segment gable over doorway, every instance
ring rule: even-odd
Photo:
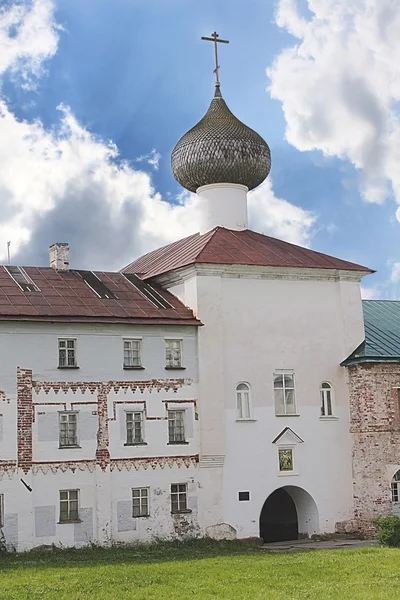
[[[305,535],[309,536],[319,532],[319,520],[317,507],[312,497],[304,489],[294,486],[285,486],[274,491],[266,500],[262,508],[260,516],[260,536],[266,543],[270,542],[295,540]]]

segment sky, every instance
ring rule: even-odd
[[[213,94],[213,47],[199,38],[216,31],[231,43],[220,46],[220,77],[223,96],[234,115],[263,136],[271,148],[272,166],[269,178],[248,196],[251,229],[370,267],[377,272],[362,279],[364,298],[400,299],[400,29],[399,0],[103,0],[0,0],[0,261],[6,262],[9,240],[12,264],[48,266],[48,246],[55,242],[70,242],[72,267],[115,271],[143,253],[199,230],[199,207],[196,197],[182,189],[170,173],[170,154],[177,140],[205,114]]]

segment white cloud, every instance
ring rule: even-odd
[[[316,217],[312,213],[294,205],[285,200],[275,196],[272,189],[272,181],[268,179],[248,195],[249,221],[250,228],[261,232],[267,235],[271,235],[296,244],[307,246],[311,243],[312,229],[316,221]]]
[[[390,279],[392,283],[400,283],[400,262],[394,262],[392,265],[391,270],[391,274]]]
[[[41,76],[43,72],[43,63],[54,55],[57,49],[58,39],[58,32],[61,28],[54,20],[54,6],[52,0],[29,0],[0,8],[0,75],[9,69],[23,79],[25,87],[32,87],[34,78]]]
[[[396,199],[400,204],[400,115],[399,111],[400,89],[400,10],[396,0],[308,0],[309,16],[301,16],[295,0],[278,0],[276,22],[297,38],[294,44],[279,53],[268,72],[272,97],[282,102],[286,123],[286,136],[289,142],[301,150],[319,149],[326,155],[349,159],[360,171],[360,187],[366,201],[381,203],[393,191]]]

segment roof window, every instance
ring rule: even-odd
[[[13,280],[23,292],[31,292],[33,291],[40,292],[40,290],[35,284],[22,267],[14,266],[6,266],[5,269]]]
[[[74,273],[81,277],[87,286],[93,290],[99,298],[104,299],[118,299],[118,297],[101,281],[97,275],[91,271],[83,270],[75,270]]]
[[[172,308],[174,307],[157,291],[148,283],[144,281],[134,274],[122,273],[125,278],[134,286],[138,289],[138,291],[157,307],[165,309]]]

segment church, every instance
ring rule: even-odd
[[[128,543],[207,536],[217,539],[258,538],[268,542],[339,532],[371,534],[375,517],[400,512],[400,301],[361,301],[360,280],[371,272],[369,268],[254,232],[248,228],[247,193],[262,183],[270,172],[271,160],[268,143],[233,115],[222,96],[217,62],[215,92],[206,115],[178,141],[172,153],[172,172],[183,188],[197,194],[202,211],[200,232],[148,253],[113,273],[70,268],[69,247],[65,242],[54,243],[49,249],[49,267],[4,266],[0,267],[0,534],[8,549],[25,550],[38,546]]]

